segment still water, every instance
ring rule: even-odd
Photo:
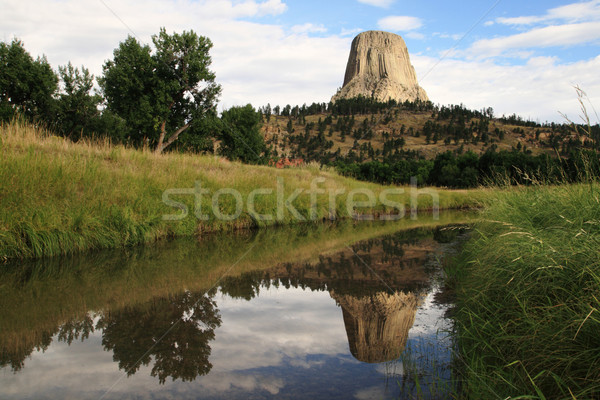
[[[201,240],[183,239],[149,246],[3,266],[0,276],[0,398],[147,399],[163,398],[200,399],[337,398],[341,399],[444,398],[451,385],[451,344],[446,332],[452,327],[444,315],[449,305],[440,303],[441,261],[457,249],[464,227],[455,224],[467,222],[468,214],[446,214],[438,222],[426,218],[389,223],[344,222],[211,236]]]

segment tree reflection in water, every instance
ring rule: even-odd
[[[25,359],[35,350],[46,351],[52,342],[52,338],[56,333],[58,341],[70,345],[77,340],[85,341],[96,330],[102,331],[102,343],[105,350],[113,352],[113,359],[128,376],[135,374],[141,366],[153,363],[151,373],[152,377],[157,377],[162,385],[170,376],[173,380],[192,381],[198,376],[208,374],[213,366],[208,360],[212,350],[209,344],[215,337],[214,330],[221,325],[221,317],[213,299],[216,289],[207,294],[186,292],[162,298],[156,298],[147,303],[95,314],[90,313],[80,317],[75,317],[62,324],[54,331],[42,332],[36,344],[22,348],[15,346],[15,351],[4,347],[0,348],[0,367],[10,365],[13,372],[19,372],[24,366]],[[95,324],[94,318],[99,318]]]
[[[192,381],[198,376],[208,374],[212,367],[209,358],[211,351],[209,342],[215,338],[214,330],[221,325],[221,318],[213,298],[214,292],[207,294],[186,292],[165,298],[155,299],[149,303],[134,307],[126,307],[116,312],[110,312],[100,318],[96,327],[103,330],[102,342],[105,350],[113,352],[113,360],[118,362],[120,368],[129,376],[136,373],[142,365],[148,365],[153,361],[151,375],[158,378],[162,385],[169,376],[173,380]]]
[[[84,317],[76,319],[72,319],[60,326],[58,333],[58,340],[66,343],[70,346],[74,340],[82,339],[80,340],[83,341],[89,337],[90,333],[94,333],[94,325],[93,316],[87,313]]]
[[[42,331],[36,335],[36,339],[34,343],[27,343],[21,346],[18,345],[14,346],[0,346],[0,368],[10,365],[12,371],[16,373],[23,368],[26,358],[30,356],[33,351],[46,351],[52,342],[52,338],[55,332]]]

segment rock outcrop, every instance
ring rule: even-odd
[[[410,62],[408,51],[405,43],[401,36],[387,32],[377,31],[368,31],[359,34],[353,40],[345,74],[343,86],[332,98],[332,102],[344,98],[351,98],[359,96],[372,97],[383,102],[393,99],[399,102],[420,100],[424,102],[428,100],[427,94],[418,84],[414,68]]]

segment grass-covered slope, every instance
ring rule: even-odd
[[[512,398],[581,399],[600,398],[600,184],[550,187],[538,186],[498,193],[487,209],[460,259],[449,272],[457,289],[458,300],[456,317],[459,355],[463,362],[464,384],[466,397],[475,399]]]
[[[349,216],[346,200],[352,190],[372,191],[375,200],[371,206],[355,210],[361,214],[373,209],[379,213],[399,212],[397,207],[381,205],[380,194],[389,187],[355,181],[315,167],[279,170],[271,167],[244,165],[215,157],[186,154],[158,154],[104,143],[74,143],[29,125],[14,122],[0,127],[0,259],[49,256],[91,249],[116,247],[153,241],[164,237],[199,234],[209,231],[275,224],[287,224],[299,221],[298,214],[307,220],[318,220],[329,217],[331,211],[341,218]],[[476,205],[478,200],[487,195],[487,191],[438,191],[441,208],[457,208]],[[185,204],[189,210],[187,217],[179,220],[164,220],[163,215],[181,215],[181,210],[165,204],[163,197],[169,189],[169,200]],[[407,187],[404,194],[390,195],[389,199],[410,207],[411,190]],[[431,208],[433,196],[425,194],[418,197],[420,209]],[[210,192],[200,196],[196,203],[193,189],[197,183]],[[315,208],[311,206],[311,187],[319,191]],[[220,190],[217,211],[213,206],[214,194]],[[195,218],[194,213],[208,216],[207,220]],[[253,197],[255,201],[252,209],[248,207],[248,200]],[[219,219],[214,215],[233,216],[237,218]],[[331,193],[344,192],[330,201]],[[232,191],[239,193],[241,202],[237,201]],[[261,219],[258,215],[270,215],[272,219]],[[359,193],[354,200],[366,200]],[[289,200],[290,208],[284,203]]]

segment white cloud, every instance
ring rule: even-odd
[[[378,27],[385,30],[394,31],[409,31],[420,28],[423,25],[421,19],[416,17],[410,16],[389,16],[381,19],[377,22]]]
[[[247,373],[239,373],[218,372],[205,376],[199,377],[200,388],[196,388],[196,390],[200,389],[204,392],[206,391],[210,393],[211,397],[223,397],[223,394],[233,389],[240,389],[246,392],[250,393],[261,390],[266,390],[272,395],[278,394],[281,389],[285,387],[285,383],[282,379],[273,377],[265,376],[258,373],[251,374]]]
[[[187,8],[191,6],[195,6],[213,18],[223,18],[232,19],[271,15],[277,15],[281,14],[287,10],[287,6],[279,0],[267,0],[263,1],[249,0],[244,1],[218,0],[202,0],[197,3],[186,0],[177,6],[182,6]]]
[[[455,41],[457,41],[461,39],[464,35],[465,34],[456,34],[438,33],[437,32],[432,34],[435,36],[439,37],[443,39],[451,39]]]
[[[296,25],[292,26],[291,31],[294,33],[298,34],[317,33],[323,33],[327,32],[327,29],[322,25],[315,25],[311,23],[304,23],[306,24]]]
[[[600,68],[600,56],[590,59],[568,64],[560,63],[556,58],[544,57],[531,58],[525,65],[500,65],[491,60],[468,60],[446,59],[439,61],[433,58],[420,55],[411,55],[411,60],[417,71],[419,82],[433,102],[443,104],[453,104],[464,103],[468,108],[478,109],[492,106],[498,115],[515,113],[531,120],[565,122],[557,112],[562,112],[577,120],[580,108],[572,85],[579,85],[587,92],[596,108],[600,107],[600,76],[597,72]],[[428,75],[424,76],[423,72],[431,69],[437,63]]]
[[[501,17],[497,18],[495,22],[506,25],[528,25],[543,21],[545,18],[538,16],[521,16],[519,17],[507,17],[509,18]],[[489,21],[490,25],[494,22]]]
[[[421,40],[425,39],[425,35],[421,33],[412,31],[407,33],[406,32],[405,36],[412,39]]]
[[[221,108],[250,103],[257,107],[267,103],[284,105],[329,101],[342,81],[351,38],[333,35],[328,37],[315,38],[307,36],[308,31],[321,32],[326,28],[310,24],[300,25],[293,30],[285,30],[282,26],[241,20],[268,14],[272,15],[284,12],[287,6],[280,0],[257,1],[193,0],[170,1],[106,0],[108,5],[135,33],[141,42],[151,43],[151,35],[156,34],[163,25],[169,32],[191,30],[210,38],[214,45],[211,52],[213,62],[211,67],[223,89],[220,104]],[[45,54],[54,69],[71,61],[75,66],[84,65],[96,76],[101,75],[104,61],[111,58],[113,50],[132,32],[99,1],[57,0],[35,3],[0,0],[0,31],[7,42],[14,37],[22,39],[27,50],[34,56]]]
[[[537,16],[524,16],[507,18],[503,17],[497,18],[495,22],[508,25],[528,25],[541,22],[561,20],[572,23],[575,22],[596,20],[600,19],[600,0],[594,0],[592,1],[574,3],[550,9],[545,15]]]
[[[561,46],[568,46],[588,43],[600,39],[600,22],[583,22],[585,23],[558,25],[549,26],[533,29],[523,33],[490,39],[482,39],[475,42],[468,50],[468,54],[478,57],[497,56],[514,49],[538,48]]]
[[[352,29],[342,29],[340,33],[340,36],[353,36],[358,34],[359,33],[364,31],[364,29],[360,28],[356,28]]]
[[[257,15],[261,16],[266,15],[278,15],[283,13],[287,10],[287,6],[279,0],[268,0],[258,4],[258,10]]]
[[[358,2],[369,5],[384,8],[388,8],[396,0],[357,0]]]
[[[216,338],[211,344],[211,361],[215,370],[226,372],[278,366],[285,362],[293,361],[297,365],[307,362],[306,354],[324,354],[332,356],[346,353],[348,348],[347,336],[344,327],[342,312],[328,292],[309,292],[299,288],[292,288],[282,291],[261,288],[260,295],[249,302],[224,296],[218,300],[223,322],[222,326],[215,331]],[[282,316],[274,319],[274,315]]]

